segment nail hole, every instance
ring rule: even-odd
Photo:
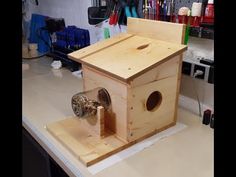
[[[139,50],[141,50],[149,46],[149,44],[146,44],[142,45],[136,48]]]
[[[131,70],[131,68],[128,68],[128,70]]]
[[[131,110],[133,110],[133,107],[131,107]]]

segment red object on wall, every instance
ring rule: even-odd
[[[188,16],[186,15],[178,15],[178,23],[185,24],[187,24],[188,20]]]
[[[206,5],[205,14],[203,20],[204,23],[214,23],[214,4],[212,3],[208,3],[207,7]]]
[[[199,27],[200,25],[200,23],[201,17],[196,16],[194,17],[190,17],[190,22],[191,26],[195,27]]]
[[[212,18],[214,18],[214,4],[209,4],[206,6],[205,13],[205,17]]]

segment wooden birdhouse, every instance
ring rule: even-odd
[[[100,107],[97,112],[98,116],[81,120],[79,119],[66,119],[72,121],[71,126],[75,129],[82,125],[85,130],[73,136],[71,132],[70,135],[77,143],[72,145],[68,139],[61,137],[56,137],[68,148],[84,163],[88,166],[104,158],[152,135],[176,124],[178,100],[181,74],[182,58],[183,51],[187,50],[187,46],[183,45],[185,29],[185,25],[166,22],[132,18],[128,18],[127,33],[120,34],[111,38],[97,43],[69,54],[70,58],[82,64],[84,88],[84,92],[98,88],[103,88],[108,92],[111,103],[111,111],[107,112]],[[55,124],[47,127],[53,135],[57,135],[55,128],[66,131],[73,131],[64,125]],[[90,132],[89,138],[84,135],[86,131]],[[83,149],[79,146],[83,146]]]

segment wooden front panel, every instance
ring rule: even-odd
[[[112,131],[116,133],[116,136],[124,141],[127,141],[127,93],[128,85],[125,84],[117,80],[113,79],[98,71],[93,70],[93,69],[83,65],[84,90],[89,90],[98,87],[104,87],[109,93],[111,98],[112,110],[112,114],[106,114],[105,112],[105,129],[107,128]]]
[[[129,109],[128,120],[129,120],[128,125],[128,141],[132,141],[142,137],[152,132],[163,128],[172,123],[172,124],[176,122],[175,117],[175,113],[177,94],[177,89],[178,75],[173,76],[147,84],[133,88],[132,88],[131,92],[131,96],[129,98],[129,104],[128,111]],[[162,97],[161,102],[158,108],[151,111],[147,111],[147,101],[150,94],[155,91],[159,91]]]

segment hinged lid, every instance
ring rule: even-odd
[[[68,57],[83,64],[105,73],[122,81],[127,82],[141,75],[145,72],[178,55],[187,50],[187,46],[183,44],[185,33],[185,25],[167,22],[166,22],[135,18],[128,18],[127,25],[127,33],[122,33],[108,39],[96,43],[90,46],[68,54]]]
[[[92,45],[83,49],[73,52],[68,55],[70,58],[83,64],[89,66],[98,70],[106,73],[123,81],[128,81],[136,77],[173,57],[180,54],[187,49],[187,46],[148,38],[140,36],[125,34],[120,34],[114,38],[110,38],[110,39],[99,42],[95,45]]]

